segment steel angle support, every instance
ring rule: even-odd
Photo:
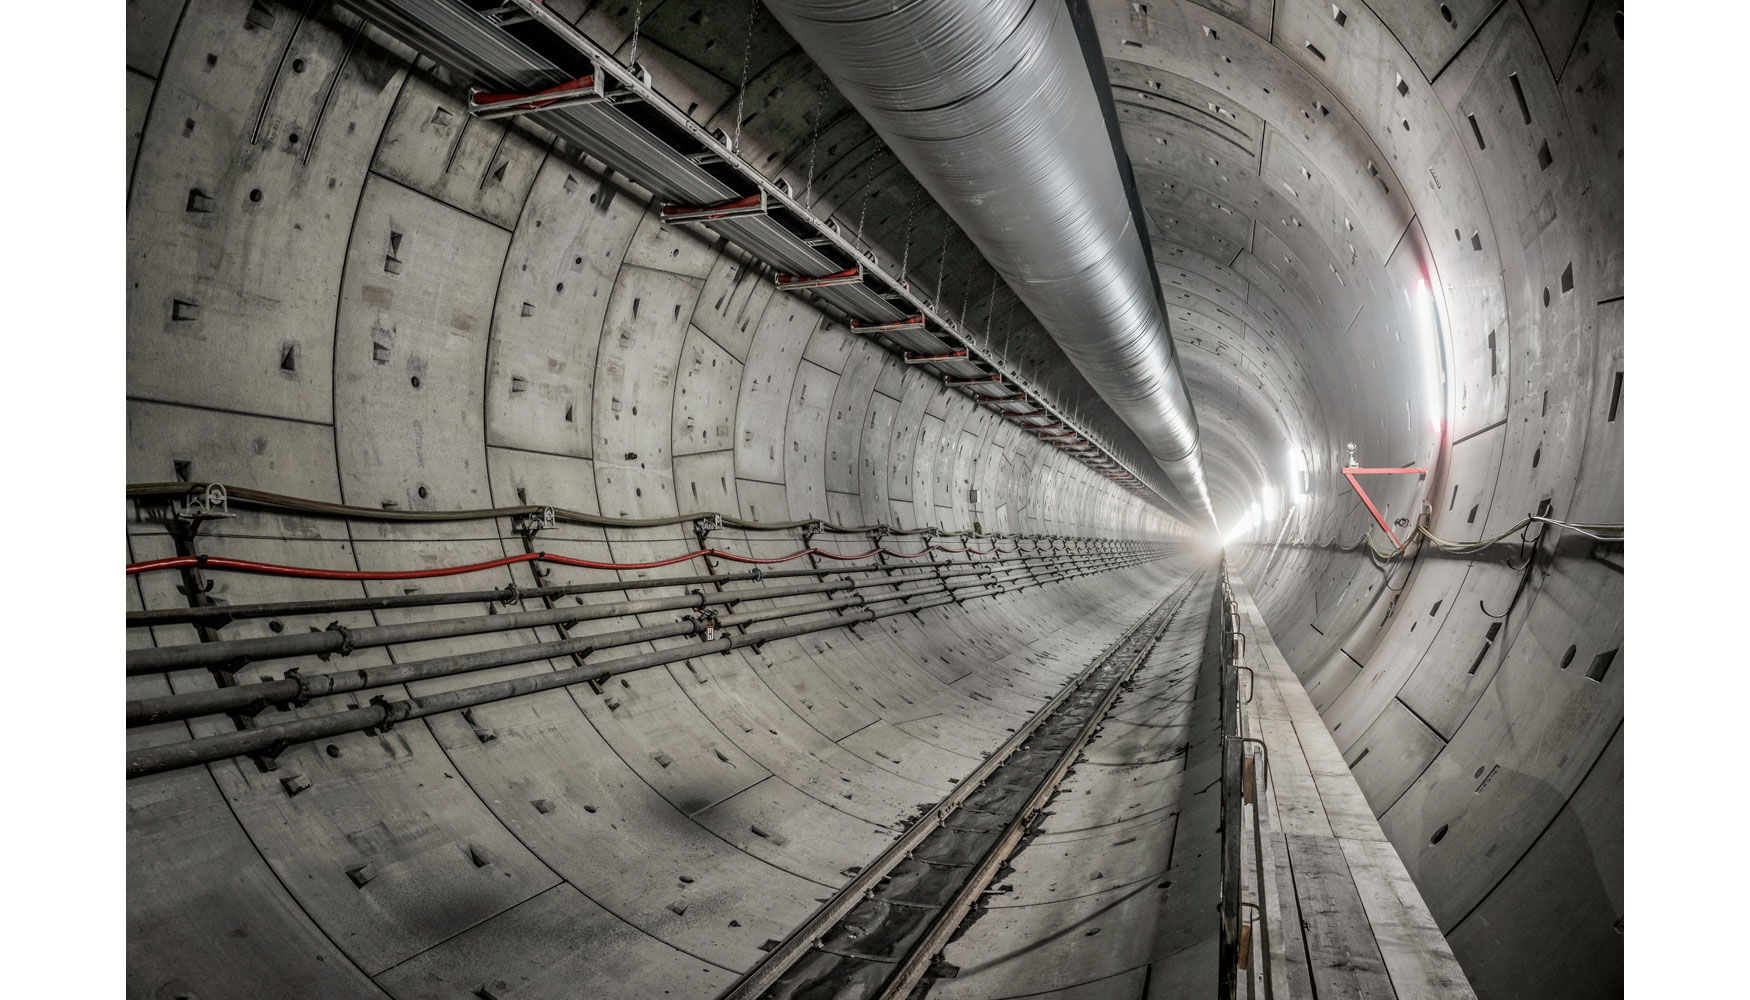
[[[495,7],[478,12],[482,18],[502,28],[525,22],[532,19],[528,14],[512,3],[505,3]]]
[[[1006,381],[1003,375],[999,374],[967,378],[960,378],[952,376],[943,376],[945,386],[958,386],[988,384],[1000,384]]]
[[[708,222],[728,218],[767,214],[768,206],[765,190],[761,190],[755,194],[709,206],[666,205],[661,209],[660,220],[664,225],[683,222]]]
[[[945,354],[935,355],[924,355],[909,351],[904,352],[903,359],[904,363],[911,365],[938,363],[967,360],[968,352],[964,349],[954,349]]]
[[[994,405],[1002,403],[1019,402],[1027,402],[1028,396],[1024,393],[1018,393],[1010,395],[990,396],[974,393],[970,396],[978,405]]]
[[[1425,480],[1428,470],[1420,467],[1390,468],[1363,468],[1352,465],[1339,470],[1366,506],[1376,522],[1396,546],[1402,548],[1403,544],[1395,535],[1371,499],[1355,477],[1359,475],[1377,475],[1416,474]],[[1353,446],[1351,446],[1351,458],[1353,455]]]
[[[788,291],[858,284],[863,281],[863,272],[861,266],[857,266],[819,276],[803,276],[780,274],[774,276],[775,285],[779,290]]]

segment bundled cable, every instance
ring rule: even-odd
[[[593,569],[623,571],[659,568],[708,557],[739,563],[762,565],[778,564],[813,555],[837,561],[855,561],[883,555],[900,559],[916,559],[934,552],[983,555],[1016,553],[1020,548],[1006,549],[995,546],[987,550],[929,545],[915,552],[899,552],[883,547],[852,555],[838,554],[811,547],[782,556],[770,557],[745,556],[716,549],[703,549],[664,559],[623,563],[583,559],[542,552],[528,553],[470,564],[407,570],[371,571],[292,566],[215,556],[179,556],[127,564],[126,575],[181,568],[220,569],[262,574],[324,580],[381,581],[424,579],[479,572],[519,563],[537,562]]]

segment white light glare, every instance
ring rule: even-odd
[[[1444,402],[1439,383],[1439,318],[1434,291],[1425,277],[1419,277],[1413,302],[1418,318],[1424,327],[1418,340],[1421,345],[1419,356],[1423,385],[1423,403],[1431,433],[1441,434],[1444,417]]]
[[[1303,454],[1298,448],[1290,447],[1287,452],[1288,494],[1297,504],[1307,497],[1310,483]]]
[[[1280,512],[1277,493],[1274,487],[1267,483],[1262,487],[1261,494],[1262,517],[1265,523],[1270,523],[1276,520]]]
[[[1257,521],[1258,515],[1258,506],[1254,504],[1231,532],[1224,538],[1222,543],[1224,547],[1231,545],[1253,529]]]

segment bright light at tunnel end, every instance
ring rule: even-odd
[[[1220,547],[1225,548],[1235,543],[1252,530],[1256,525],[1258,517],[1258,508],[1255,503],[1242,517],[1238,523],[1220,542]]]

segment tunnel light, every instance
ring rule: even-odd
[[[1273,486],[1267,483],[1261,488],[1261,498],[1262,518],[1265,523],[1273,523],[1277,518],[1280,510],[1277,492]]]
[[[1439,314],[1433,289],[1425,275],[1417,278],[1415,294],[1411,297],[1412,311],[1419,327],[1418,352],[1423,383],[1423,396],[1429,430],[1437,437],[1442,433],[1445,413],[1445,401],[1440,378],[1440,362],[1441,340]]]

